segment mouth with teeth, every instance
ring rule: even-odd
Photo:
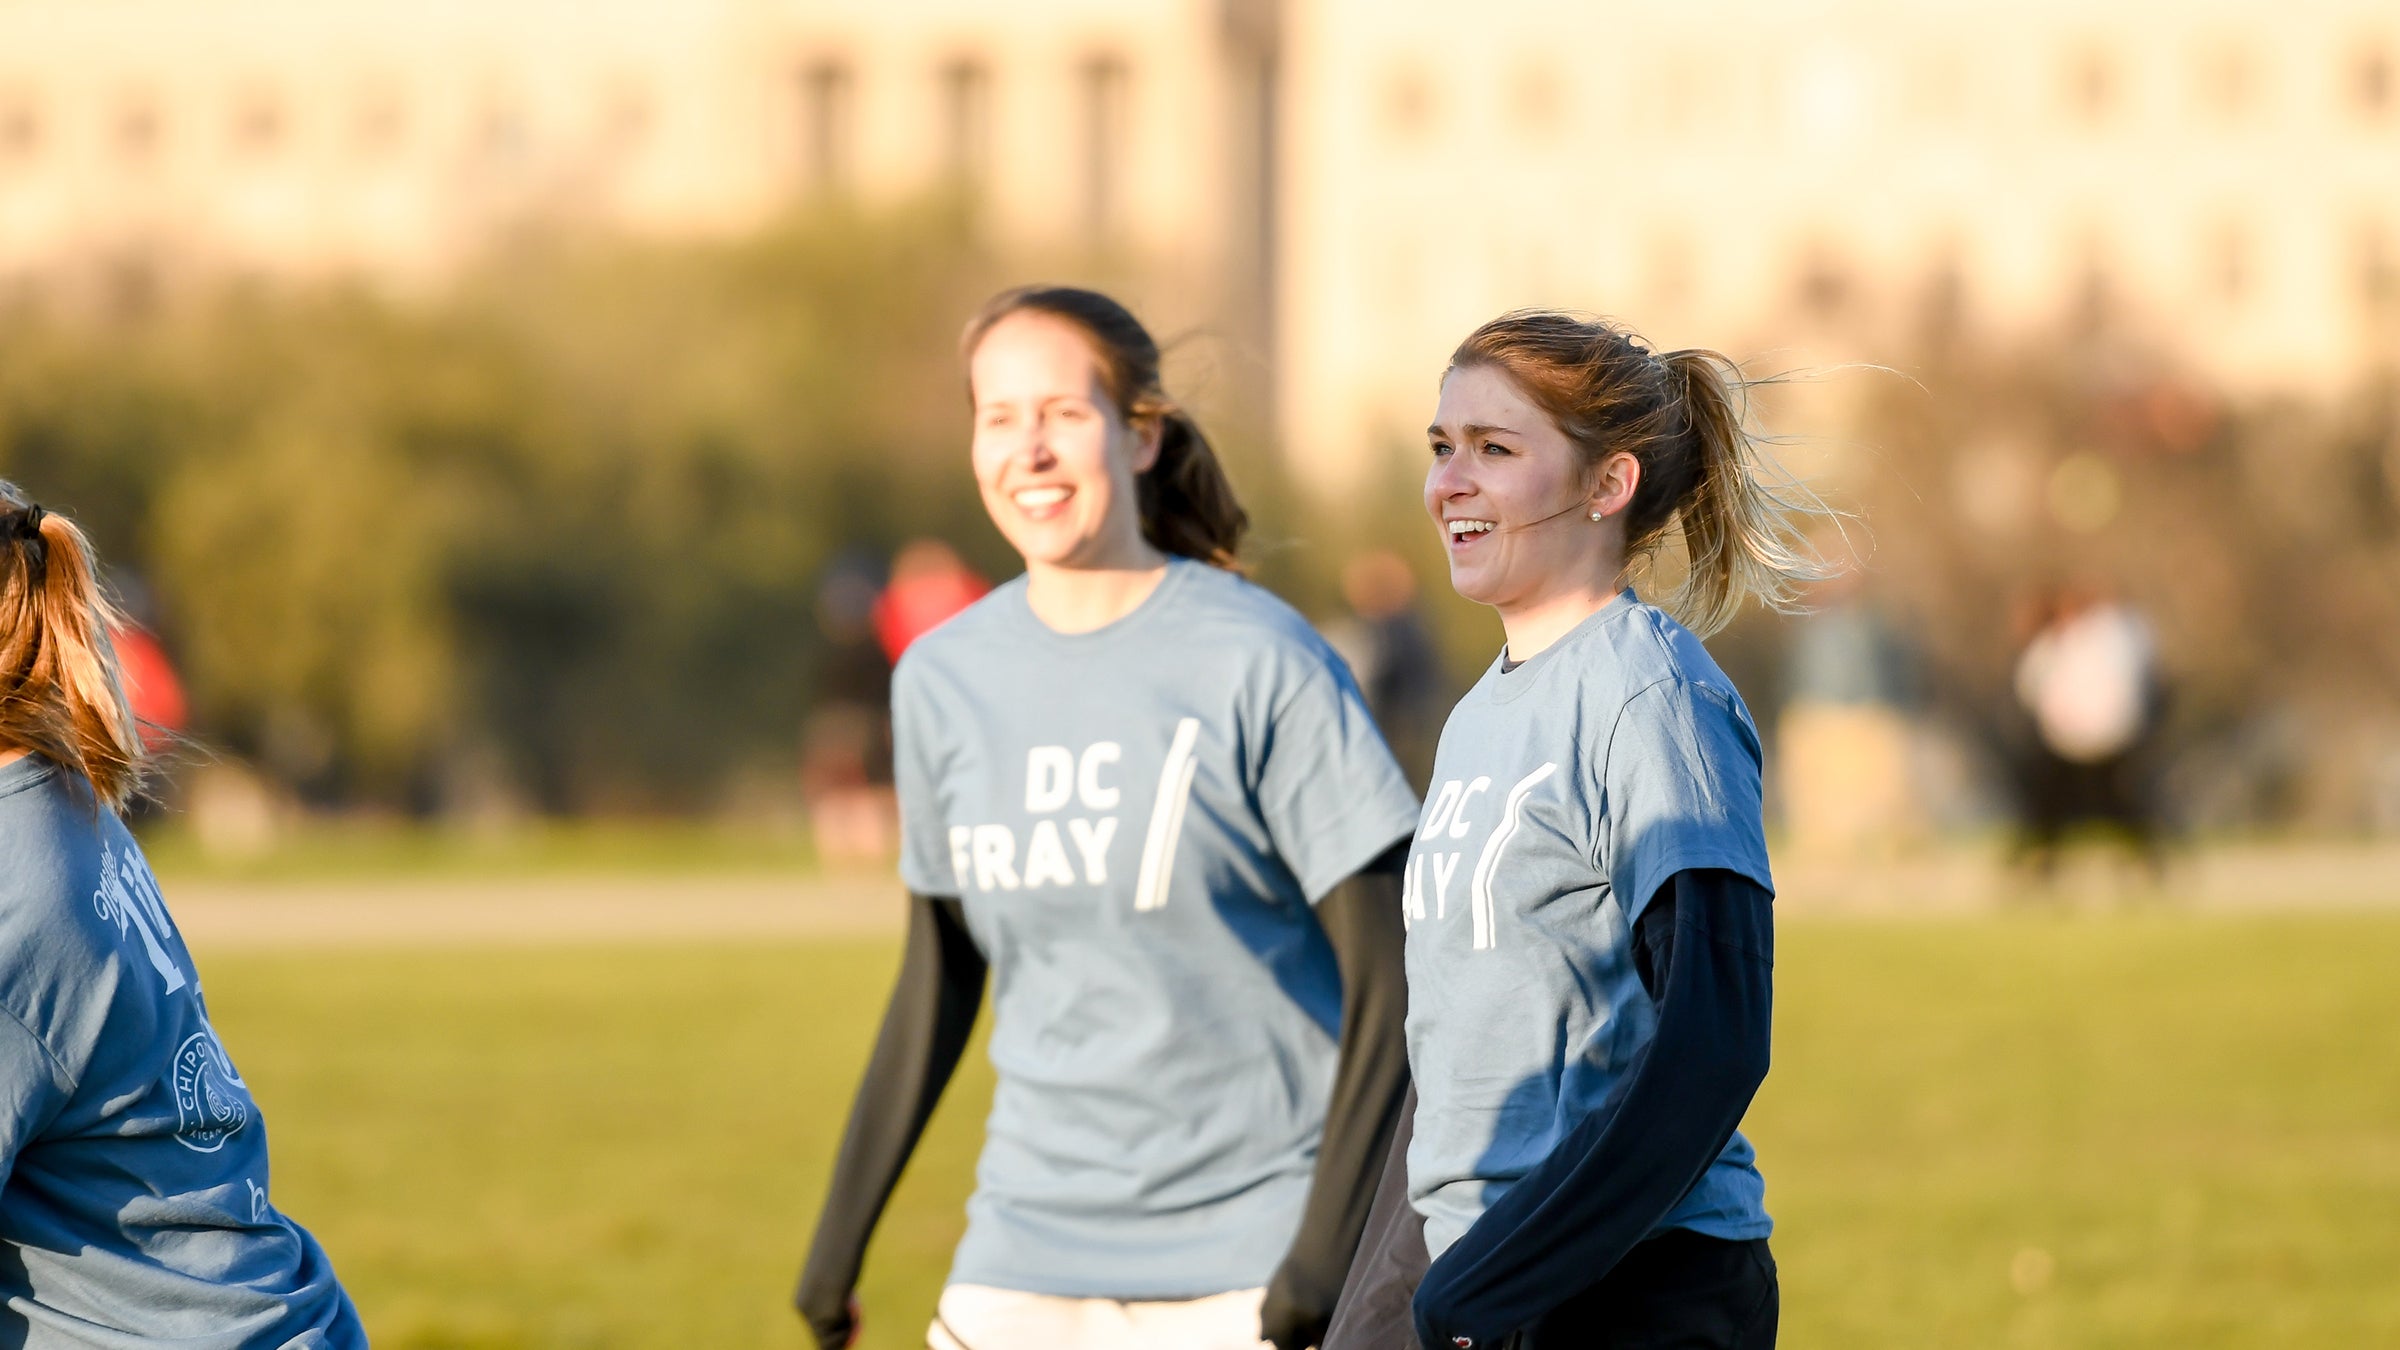
[[[1012,503],[1023,515],[1036,520],[1046,520],[1060,513],[1073,494],[1072,488],[1061,485],[1044,485],[1017,489],[1009,494]]]
[[[1470,545],[1496,529],[1497,523],[1490,520],[1468,519],[1454,519],[1446,522],[1448,542],[1454,549]]]

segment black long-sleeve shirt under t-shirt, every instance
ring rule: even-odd
[[[1606,1274],[1674,1208],[1726,1146],[1767,1072],[1771,1034],[1772,896],[1756,882],[1730,870],[1702,869],[1676,873],[1654,896],[1636,927],[1634,955],[1641,980],[1659,1006],[1654,1034],[1608,1099],[1567,1133],[1543,1161],[1513,1183],[1428,1270],[1413,1299],[1417,1337],[1426,1347],[1497,1346]]]
[[[1734,1132],[1765,1072],[1770,1034],[1773,899],[1764,888],[1735,872],[1696,870],[1675,874],[1654,896],[1635,928],[1634,959],[1645,988],[1659,1004],[1655,1035],[1619,1089],[1474,1224],[1429,1273],[1420,1217],[1408,1205],[1405,1158],[1411,1134],[1403,1118],[1324,1350],[1380,1350],[1413,1342],[1454,1350],[1453,1336],[1467,1336],[1476,1346],[1501,1346],[1577,1293],[1598,1283],[1671,1209]]]

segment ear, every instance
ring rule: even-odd
[[[1131,469],[1136,476],[1147,472],[1157,464],[1163,447],[1165,420],[1163,415],[1149,415],[1133,419],[1129,426],[1135,437],[1130,458]]]
[[[1629,508],[1637,493],[1641,472],[1640,462],[1631,452],[1617,451],[1606,456],[1593,474],[1593,484],[1586,509],[1605,517],[1618,515]]]

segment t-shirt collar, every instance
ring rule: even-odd
[[[1167,560],[1166,573],[1148,595],[1129,612],[1097,628],[1077,633],[1062,633],[1041,620],[1030,607],[1028,578],[1019,578],[1013,603],[1023,626],[1038,638],[1072,649],[1087,651],[1118,641],[1126,634],[1143,628],[1169,603],[1171,594],[1184,584],[1190,571],[1207,565],[1191,559],[1171,555]]]
[[[1547,666],[1564,650],[1582,644],[1590,635],[1614,621],[1615,616],[1631,612],[1639,600],[1630,586],[1626,588],[1541,651],[1508,669],[1506,647],[1496,656],[1484,682],[1495,702],[1508,702],[1519,696],[1535,682],[1532,677]]]
[[[55,765],[39,753],[29,753],[0,767],[0,796],[7,796],[48,780],[56,771]]]

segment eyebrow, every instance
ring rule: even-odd
[[[1517,436],[1522,434],[1512,429],[1503,426],[1471,423],[1460,428],[1463,434],[1461,439],[1475,439],[1484,434],[1493,433],[1510,436]],[[1444,430],[1437,424],[1427,427],[1428,436],[1441,436]]]

